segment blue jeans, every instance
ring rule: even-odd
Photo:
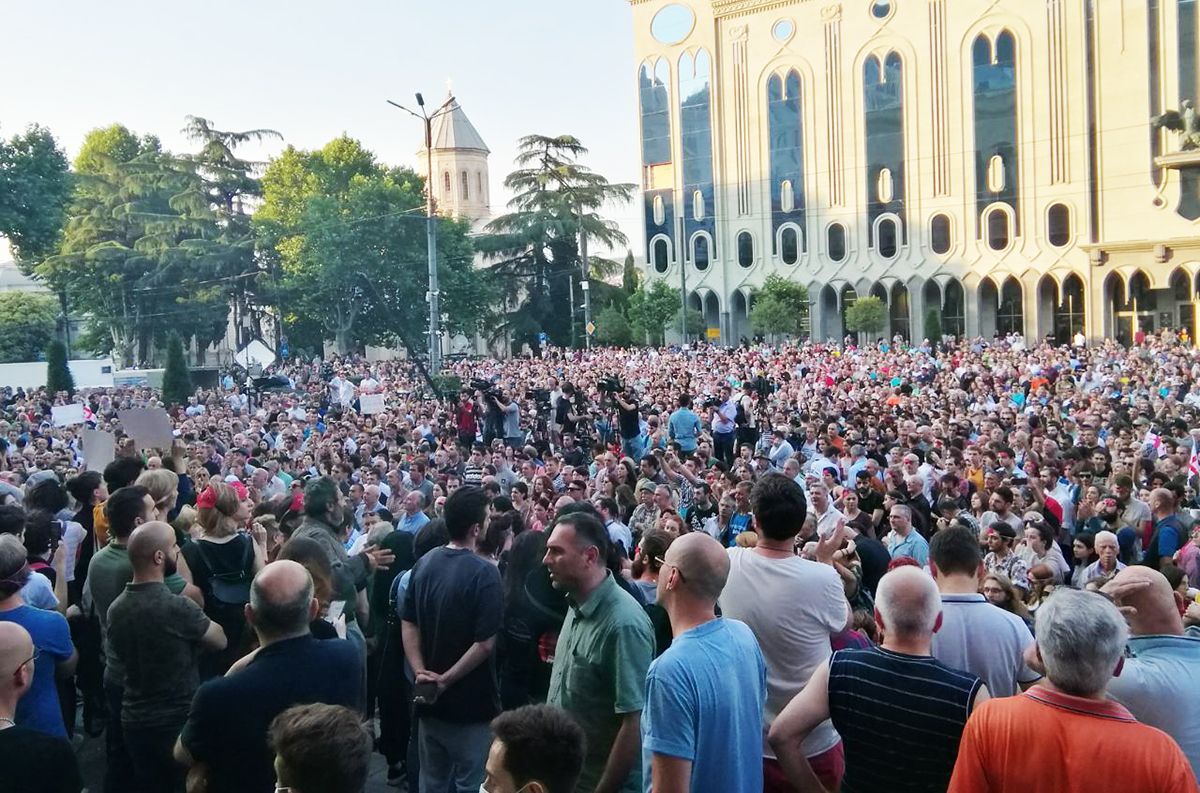
[[[419,719],[419,733],[420,793],[477,793],[484,782],[486,760],[492,741],[490,724],[486,722],[458,724],[422,715]]]
[[[632,438],[622,438],[621,449],[622,455],[631,458],[635,463],[639,461],[644,453],[642,441],[642,436]]]

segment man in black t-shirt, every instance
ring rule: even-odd
[[[36,661],[34,644],[28,632],[18,623],[5,621],[0,624],[0,696],[0,789],[25,793],[80,793],[82,782],[76,759],[69,741],[14,724],[17,703],[32,685]]]
[[[405,653],[415,677],[414,697],[419,724],[420,790],[471,789],[482,786],[490,738],[489,721],[500,712],[494,657],[495,640],[502,623],[503,591],[498,568],[474,553],[477,538],[487,518],[488,496],[481,488],[465,485],[448,498],[443,511],[450,543],[423,556],[414,567],[404,600],[402,630]]]
[[[637,402],[637,396],[632,390],[627,388],[623,393],[612,394],[617,407],[619,428],[622,444],[622,454],[635,460],[640,460],[643,454],[640,412]]]
[[[706,532],[706,526],[712,518],[712,524],[715,531],[715,520],[718,510],[717,504],[712,500],[708,484],[701,482],[694,485],[694,498],[693,503],[687,511],[685,519],[691,531],[698,532]]]

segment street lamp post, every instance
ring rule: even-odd
[[[391,100],[387,100],[389,104],[408,113],[421,120],[424,126],[426,157],[426,212],[428,269],[429,337],[428,341],[429,371],[434,376],[440,373],[441,355],[439,294],[436,254],[436,221],[433,190],[434,180],[432,162],[432,120],[449,109],[445,108],[436,112],[431,116],[425,111],[425,102],[420,92],[414,95],[421,112],[416,112]]]

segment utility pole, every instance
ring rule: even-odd
[[[568,272],[570,311],[570,321],[571,343],[572,350],[576,347],[576,313],[577,309],[575,303],[574,277]]]
[[[686,246],[683,238],[685,226],[683,219],[680,215],[677,219],[678,234],[677,257],[680,265],[681,301],[680,323],[681,341],[681,346],[687,343],[687,298],[686,275]]]
[[[428,370],[433,377],[440,373],[441,355],[439,292],[436,253],[437,236],[434,200],[434,178],[432,162],[432,120],[447,111],[446,107],[430,116],[425,109],[425,103],[422,94],[418,92],[414,96],[421,112],[417,113],[391,100],[386,100],[392,105],[421,120],[424,125],[424,135],[426,155],[426,214],[427,236],[428,274],[429,281],[427,298],[429,305],[428,352],[429,360]]]
[[[583,226],[582,207],[578,207],[579,221],[579,247],[582,273],[581,288],[583,292],[585,327],[585,348],[590,349],[592,345],[592,327],[590,297],[590,276],[587,243],[587,235]]]

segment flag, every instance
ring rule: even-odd
[[[1148,430],[1143,440],[1143,448],[1147,456],[1151,456],[1151,452],[1157,458],[1161,458],[1166,456],[1166,450],[1159,435],[1150,430]]]
[[[1195,477],[1200,476],[1200,443],[1193,439],[1193,447],[1190,455],[1188,471],[1188,477],[1189,481]]]

